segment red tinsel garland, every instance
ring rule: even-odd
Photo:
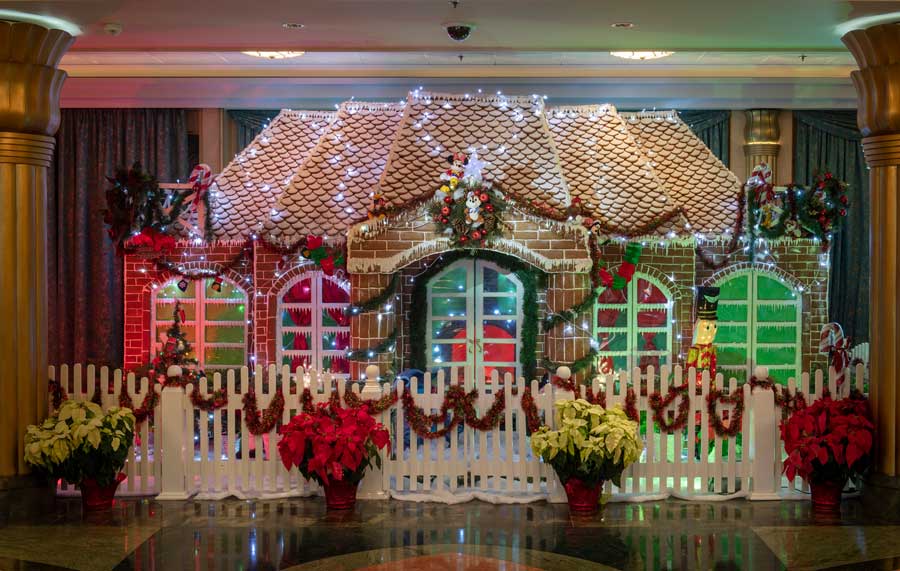
[[[636,395],[632,387],[628,387],[627,389],[624,409],[627,417],[634,422],[639,422],[639,414],[636,405]]]
[[[777,385],[771,378],[761,380],[754,378],[750,379],[751,392],[757,388],[773,391],[775,405],[781,409],[783,421],[795,412],[806,408],[808,404],[804,395],[800,390],[796,390],[792,396],[789,392],[789,388]],[[827,386],[825,390],[827,393]]]
[[[380,414],[388,409],[398,402],[399,397],[397,391],[394,390],[389,393],[384,395],[378,399],[362,399],[352,391],[345,391],[344,400],[348,407],[353,408],[367,407],[370,414]]]
[[[480,418],[476,416],[474,403],[478,396],[477,390],[466,393],[460,385],[452,385],[448,390],[438,414],[426,414],[423,409],[417,406],[410,391],[404,391],[402,402],[407,419],[411,429],[418,435],[427,440],[441,438],[447,434],[462,422],[474,429],[483,431],[493,429],[499,424],[501,415],[505,409],[505,394],[502,390],[495,394],[494,402],[486,413]],[[429,427],[435,424],[446,424],[443,428],[433,431]],[[453,411],[453,418],[448,418],[449,411]]]
[[[119,407],[131,409],[136,421],[136,426],[149,418],[152,420],[154,411],[159,401],[159,396],[154,389],[152,384],[148,387],[148,391],[143,400],[140,407],[135,407],[132,399],[127,390],[126,383],[123,381],[119,398]]]
[[[251,435],[260,435],[268,433],[273,429],[281,418],[284,410],[285,400],[280,387],[276,392],[270,404],[261,414],[258,407],[255,391],[251,390],[244,394],[242,401],[243,403],[243,414],[246,425]]]
[[[191,402],[194,407],[207,412],[214,411],[227,405],[228,399],[227,391],[224,387],[214,391],[211,396],[207,398],[203,397],[197,385],[194,385],[193,389],[190,395]]]
[[[526,386],[523,391],[521,399],[521,405],[525,418],[526,429],[528,434],[531,434],[535,432],[540,428],[541,424],[539,415],[535,401],[529,386]]]
[[[690,399],[688,393],[690,385],[686,383],[680,386],[674,386],[670,387],[666,396],[663,398],[659,392],[655,392],[649,395],[649,402],[654,411],[654,420],[661,430],[667,433],[673,433],[682,429],[686,426],[687,421],[690,410]],[[674,400],[679,397],[681,397],[678,407],[678,411],[674,420],[669,423],[665,413]]]
[[[707,407],[709,422],[716,435],[720,437],[735,437],[741,431],[744,408],[744,398],[742,388],[738,387],[730,394],[726,394],[721,390],[713,388],[707,396]],[[729,421],[729,425],[726,425],[717,411],[717,402],[734,405],[733,414]]]
[[[51,380],[49,382],[48,391],[50,395],[51,405],[54,410],[59,410],[59,409],[64,401],[68,400],[68,395],[65,389],[59,381]]]

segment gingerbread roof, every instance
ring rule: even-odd
[[[672,197],[685,209],[693,232],[721,234],[732,228],[738,213],[737,197],[742,190],[742,182],[709,149],[678,116],[676,111],[659,111],[622,114],[630,133],[650,160],[652,166]]]
[[[245,237],[249,232],[258,230],[268,218],[271,210],[295,173],[333,120],[336,113],[282,110],[245,149],[240,152],[215,179],[211,189],[214,233],[219,240],[237,240]]]
[[[345,102],[336,113],[284,111],[216,178],[213,197],[216,237],[235,240],[259,229],[278,242],[291,243],[310,233],[340,238],[352,224],[366,216],[374,192],[380,191],[390,206],[402,206],[434,191],[448,165],[446,157],[456,151],[479,154],[485,176],[520,198],[563,210],[577,196],[588,215],[601,221],[611,233],[687,234],[694,231],[715,234],[725,233],[735,222],[740,181],[721,163],[674,112],[620,113],[611,105],[547,108],[539,97],[434,94],[415,91],[401,104]]]
[[[283,243],[292,243],[309,234],[343,238],[347,228],[360,218],[365,217],[372,202],[371,196],[385,167],[390,149],[403,113],[404,104],[364,103],[348,102],[341,105],[334,120],[297,171],[271,213],[265,227],[270,238]]]
[[[455,152],[477,153],[478,158],[485,162],[484,175],[500,185],[505,191],[529,201],[538,201],[557,208],[565,208],[569,202],[568,192],[543,109],[543,100],[538,97],[521,97],[437,94],[416,91],[408,99],[404,116],[392,145],[388,163],[380,180],[380,188],[387,202],[397,205],[416,198],[434,189],[437,176],[448,168],[447,156]]]
[[[548,109],[549,121],[571,196],[579,198],[585,212],[604,223],[606,227],[622,233],[631,233],[643,228],[657,226],[660,219],[671,220],[655,229],[655,233],[662,234],[683,229],[686,222],[679,208],[679,201],[673,200],[666,187],[657,175],[651,162],[638,145],[623,119],[611,104]]]

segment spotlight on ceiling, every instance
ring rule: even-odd
[[[671,55],[675,52],[669,51],[614,51],[609,53],[613,56],[625,59],[636,60],[650,60],[663,58]]]
[[[287,59],[299,57],[304,55],[305,51],[242,51],[243,54],[254,57],[273,60]]]
[[[618,22],[611,24],[611,28],[618,29],[631,29],[635,27],[635,23],[624,21],[622,22]]]
[[[304,28],[305,26],[304,24],[295,22],[286,22],[282,23],[282,28],[293,30],[299,30]]]

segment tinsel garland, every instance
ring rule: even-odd
[[[521,398],[521,407],[524,413],[527,432],[529,435],[539,430],[541,423],[537,407],[530,386],[525,386]]]
[[[598,350],[592,347],[587,354],[575,361],[567,364],[555,362],[545,357],[542,360],[542,366],[549,371],[556,371],[559,367],[564,366],[568,367],[574,374],[593,366],[599,354]]]
[[[795,412],[806,408],[807,402],[804,394],[798,389],[791,395],[788,387],[778,385],[770,378],[761,380],[754,377],[750,379],[751,392],[757,388],[765,390],[772,390],[774,399],[775,405],[781,409],[782,415],[782,421]]]
[[[227,405],[228,401],[227,389],[223,388],[215,390],[210,397],[203,397],[197,384],[195,384],[190,394],[190,399],[193,406],[198,409],[208,412],[216,410]]]
[[[398,333],[398,328],[395,324],[395,327],[387,337],[377,344],[373,346],[365,348],[351,349],[347,351],[347,360],[361,362],[372,360],[380,354],[385,352],[392,351],[395,346]]]
[[[516,258],[496,252],[483,250],[476,252],[458,250],[442,254],[442,263],[435,263],[417,277],[412,294],[411,307],[424,308],[428,305],[427,288],[428,281],[441,272],[450,264],[460,259],[471,258],[491,262],[504,269],[513,272],[523,285],[523,322],[521,326],[521,344],[519,354],[519,360],[524,378],[535,378],[537,365],[536,356],[538,328],[538,313],[537,290],[546,286],[547,274],[530,266]],[[427,331],[427,314],[423,311],[413,311],[410,317],[410,366],[425,371],[428,367],[426,353]]]
[[[738,387],[731,394],[727,394],[720,390],[715,388],[711,389],[707,396],[707,409],[709,422],[716,435],[720,437],[733,437],[737,435],[742,428],[744,408],[744,397],[742,388]],[[718,412],[717,405],[720,402],[727,405],[730,404],[734,406],[732,414],[727,427]]]
[[[626,393],[625,405],[624,410],[628,418],[635,422],[639,422],[639,413],[636,404],[637,399],[636,394],[632,387],[628,387]]]
[[[59,381],[51,380],[49,382],[48,391],[50,395],[51,406],[55,410],[59,410],[59,409],[64,401],[68,400],[68,395],[66,390]]]
[[[622,231],[615,227],[601,221],[585,222],[591,229],[592,233],[599,233],[608,236],[614,236],[618,238],[633,239],[651,235],[655,233],[658,229],[677,217],[681,215],[688,219],[687,213],[682,207],[678,207],[659,217],[655,218],[643,225],[626,231]]]
[[[281,418],[284,410],[285,400],[280,387],[276,392],[269,406],[261,413],[258,409],[257,399],[255,391],[251,390],[244,394],[242,401],[243,405],[243,413],[244,421],[250,434],[255,435],[260,435],[269,433],[276,425]]]
[[[123,381],[119,398],[119,407],[131,409],[135,417],[136,426],[148,418],[152,420],[155,409],[159,401],[159,396],[154,389],[152,384],[148,387],[148,391],[141,403],[141,406],[136,408],[130,395],[127,390],[125,382]]]
[[[410,391],[404,391],[402,402],[407,421],[410,427],[416,434],[424,439],[429,440],[443,437],[462,422],[475,430],[484,431],[495,428],[499,423],[505,408],[505,391],[500,391],[495,394],[493,403],[481,418],[476,417],[474,403],[478,396],[478,390],[472,390],[467,394],[460,385],[452,385],[447,391],[438,414],[428,414],[421,408],[417,406]],[[433,431],[429,428],[433,425],[447,423],[444,427]],[[447,417],[452,410],[453,416]]]
[[[396,294],[399,283],[400,273],[394,273],[390,282],[384,290],[364,302],[357,304],[352,304],[348,306],[345,312],[351,315],[355,315],[377,310],[381,308]]]
[[[654,392],[649,395],[649,403],[654,412],[654,422],[659,426],[662,431],[670,434],[683,429],[686,425],[691,406],[688,390],[690,389],[691,385],[687,383],[679,386],[671,386],[664,398],[659,392]],[[671,423],[667,418],[665,413],[674,400],[680,397],[676,416]]]
[[[379,414],[387,410],[398,402],[398,394],[396,390],[393,390],[377,399],[361,399],[358,395],[351,391],[346,391],[344,395],[344,401],[349,408],[357,408],[366,407],[371,415]]]
[[[538,430],[541,426],[540,416],[530,387],[526,386],[523,390],[521,400],[521,407],[525,417],[526,430],[529,435]],[[636,395],[630,386],[626,393],[624,411],[630,420],[639,422],[639,414],[636,407]],[[593,404],[598,404],[605,409],[606,405],[605,393],[601,392],[595,395],[589,386],[586,391],[586,399]],[[575,392],[575,381],[565,381],[556,377],[552,382],[561,389],[575,393],[577,399],[579,394]]]

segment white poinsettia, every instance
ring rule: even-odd
[[[534,452],[552,465],[563,481],[576,477],[589,481],[613,480],[617,484],[623,470],[638,459],[643,448],[643,442],[639,436],[637,423],[629,419],[623,410],[618,406],[608,409],[590,403],[583,399],[568,400],[562,399],[555,403],[557,430],[544,426],[531,435],[531,444]]]

